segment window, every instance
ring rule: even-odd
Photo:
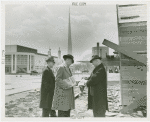
[[[15,70],[15,54],[13,54],[13,70]]]
[[[17,65],[27,65],[27,55],[17,55]]]
[[[30,69],[30,54],[29,56],[29,71]]]
[[[5,65],[11,65],[11,55],[5,55]]]

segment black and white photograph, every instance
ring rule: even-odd
[[[79,120],[96,120],[101,121],[117,119],[120,120],[149,120],[150,111],[148,108],[148,74],[149,68],[147,51],[150,46],[147,41],[148,39],[148,16],[149,2],[135,1],[121,2],[87,1],[12,1],[1,1],[1,121],[11,120],[16,121],[19,119],[28,121],[33,120],[39,121],[40,120],[70,120],[68,121]]]

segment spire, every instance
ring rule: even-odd
[[[48,57],[51,57],[51,50],[49,46]]]
[[[69,8],[69,14],[68,27],[68,54],[72,54],[72,44],[71,35],[71,31],[70,18],[70,6]]]

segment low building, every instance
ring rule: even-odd
[[[5,45],[5,51],[6,49],[5,56],[5,71],[6,75],[8,72],[8,74],[17,73],[31,73],[31,71],[36,70],[38,72],[42,72],[43,68],[46,66],[46,62],[45,61],[48,56],[49,55],[39,53],[38,54],[37,49],[30,48],[28,47],[17,45]],[[58,57],[54,56],[53,56],[57,63],[57,61]]]
[[[97,43],[97,47],[92,47],[92,55],[98,55],[102,58],[106,58],[107,55],[109,55],[109,48],[105,46],[99,46],[99,43]]]

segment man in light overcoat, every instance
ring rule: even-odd
[[[52,108],[54,110],[58,110],[58,117],[70,117],[70,110],[75,109],[75,104],[74,93],[74,89],[72,85],[67,82],[70,77],[72,77],[72,73],[69,67],[73,62],[74,64],[74,60],[72,55],[68,54],[63,56],[65,63],[59,67],[59,68],[56,75],[56,79],[55,90],[53,99]]]

